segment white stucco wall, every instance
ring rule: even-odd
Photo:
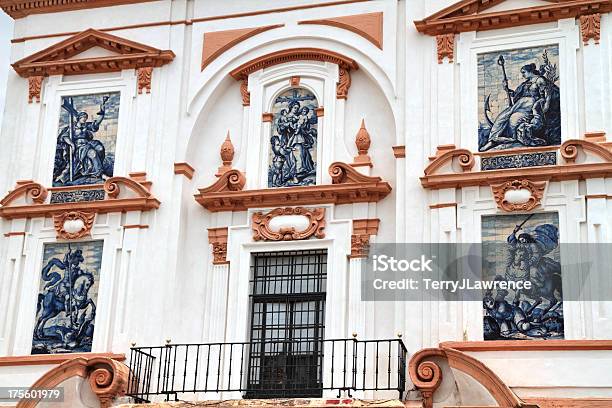
[[[375,166],[370,172],[389,182],[394,191],[380,203],[328,206],[330,232],[321,246],[334,250],[329,269],[339,287],[328,303],[329,333],[337,337],[349,337],[355,331],[367,338],[392,338],[400,331],[410,352],[448,340],[482,340],[482,307],[480,303],[398,302],[360,302],[353,290],[358,261],[346,261],[352,219],[381,218],[376,242],[477,242],[480,238],[480,216],[499,213],[489,189],[476,187],[430,191],[423,189],[419,179],[438,145],[449,143],[476,151],[474,126],[476,91],[474,64],[476,51],[503,46],[559,41],[562,51],[564,139],[580,137],[585,131],[602,130],[612,133],[612,18],[603,15],[601,44],[585,51],[575,20],[457,36],[455,64],[437,64],[435,38],[419,34],[412,23],[452,3],[448,0],[422,1],[374,1],[182,24],[140,27],[110,31],[115,35],[176,53],[174,62],[154,70],[151,94],[137,95],[134,70],[76,78],[45,78],[41,104],[27,104],[27,81],[10,69],[7,76],[6,107],[0,136],[4,143],[0,153],[0,191],[9,191],[18,179],[33,179],[50,185],[60,97],[74,91],[121,90],[123,99],[115,175],[144,170],[161,205],[158,211],[97,216],[92,237],[105,239],[99,306],[92,352],[128,352],[131,343],[160,346],[167,339],[177,342],[245,340],[246,333],[244,317],[249,251],[277,247],[250,241],[250,212],[209,213],[193,200],[194,192],[213,183],[220,161],[219,148],[229,130],[236,152],[233,166],[246,173],[249,188],[261,188],[262,173],[256,149],[262,106],[243,108],[238,82],[228,76],[230,70],[251,59],[283,48],[318,47],[344,54],[358,62],[347,101],[341,109],[333,97],[324,101],[325,147],[334,143],[327,160],[351,162],[356,153],[354,138],[362,117],[373,141],[369,153]],[[40,219],[0,221],[1,232],[26,231],[26,236],[0,237],[0,307],[7,311],[0,318],[0,355],[29,354],[43,243],[55,240],[52,221]],[[206,17],[280,7],[275,1],[162,0],[146,3],[31,16],[15,21],[15,37]],[[560,211],[562,237],[578,237],[583,242],[609,242],[612,238],[612,204],[608,201],[586,203],[585,193],[612,195],[611,179],[585,182],[569,181],[550,184],[543,209]],[[612,337],[612,307],[578,303],[567,306],[566,339],[608,338]],[[378,12],[384,12],[383,50],[354,33],[334,27],[296,24],[299,20]],[[278,24],[286,26],[255,35],[228,50],[201,71],[203,32]],[[213,266],[206,228],[230,226],[230,267]],[[11,63],[68,37],[62,36],[12,43],[10,58]],[[492,356],[491,367],[525,396],[532,392],[510,365],[501,364]],[[304,64],[302,68],[325,71],[318,85],[323,89],[336,81],[328,64]],[[563,378],[563,367],[574,368],[583,355],[570,355],[556,367],[551,384]],[[193,180],[172,173],[175,162],[189,162],[196,170]],[[277,68],[288,78],[298,62],[252,74],[251,86]],[[599,378],[596,383],[580,383],[581,388],[597,387],[605,395],[612,395],[612,378]],[[599,85],[600,111],[586,111],[587,97]],[[406,159],[395,159],[391,146],[406,145]],[[429,209],[430,204],[456,201],[458,208]],[[292,250],[317,245],[312,241],[287,244]],[[122,224],[146,224],[150,228],[123,230]],[[508,1],[500,9],[539,1]],[[312,2],[292,0],[283,2],[283,8]],[[584,67],[595,60],[599,69],[587,73]],[[0,369],[0,383],[11,374]],[[343,111],[343,120],[337,120],[333,110]],[[548,358],[537,354],[534,365]]]

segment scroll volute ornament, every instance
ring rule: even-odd
[[[256,241],[264,240],[273,241],[281,241],[302,240],[307,239],[313,236],[320,239],[325,237],[324,229],[326,225],[325,218],[325,208],[307,209],[303,207],[288,207],[284,208],[277,208],[265,214],[261,212],[253,213],[252,220],[253,239]],[[270,230],[270,222],[274,217],[281,216],[286,216],[290,215],[300,215],[308,218],[308,226],[303,230],[297,232],[295,227],[282,227],[277,231]]]
[[[546,181],[535,182],[525,179],[521,180],[513,180],[491,185],[495,201],[500,209],[508,212],[517,211],[529,211],[535,208],[541,203],[546,185]],[[531,196],[520,199],[521,191],[527,191]],[[516,194],[519,200],[513,200],[508,194]]]

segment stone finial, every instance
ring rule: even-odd
[[[358,154],[359,155],[355,156],[353,166],[368,166],[372,167],[371,157],[367,154],[371,144],[371,139],[369,133],[366,128],[364,119],[362,119],[360,128],[357,133],[355,139],[355,143],[358,150]]]
[[[220,154],[223,165],[219,167],[216,176],[219,177],[223,174],[231,169],[232,163],[234,156],[235,150],[230,138],[230,133],[228,131],[225,139],[221,146],[220,150]]]

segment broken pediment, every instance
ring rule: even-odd
[[[413,22],[419,32],[432,36],[446,34],[474,31],[480,31],[549,22],[567,18],[576,18],[584,15],[606,13],[612,11],[612,3],[608,0],[578,0],[574,1],[554,0],[530,0],[526,1],[508,0],[462,0],[443,9],[422,20]]]
[[[16,72],[23,77],[97,73],[108,72],[147,67],[158,67],[166,64],[173,60],[176,55],[170,50],[162,50],[93,29],[89,29],[84,31],[36,53],[18,61],[12,65]]]

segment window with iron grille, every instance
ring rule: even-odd
[[[251,270],[251,344],[246,398],[303,397],[322,397],[323,374],[322,370],[326,285],[327,250],[307,250],[258,253],[253,256]]]

